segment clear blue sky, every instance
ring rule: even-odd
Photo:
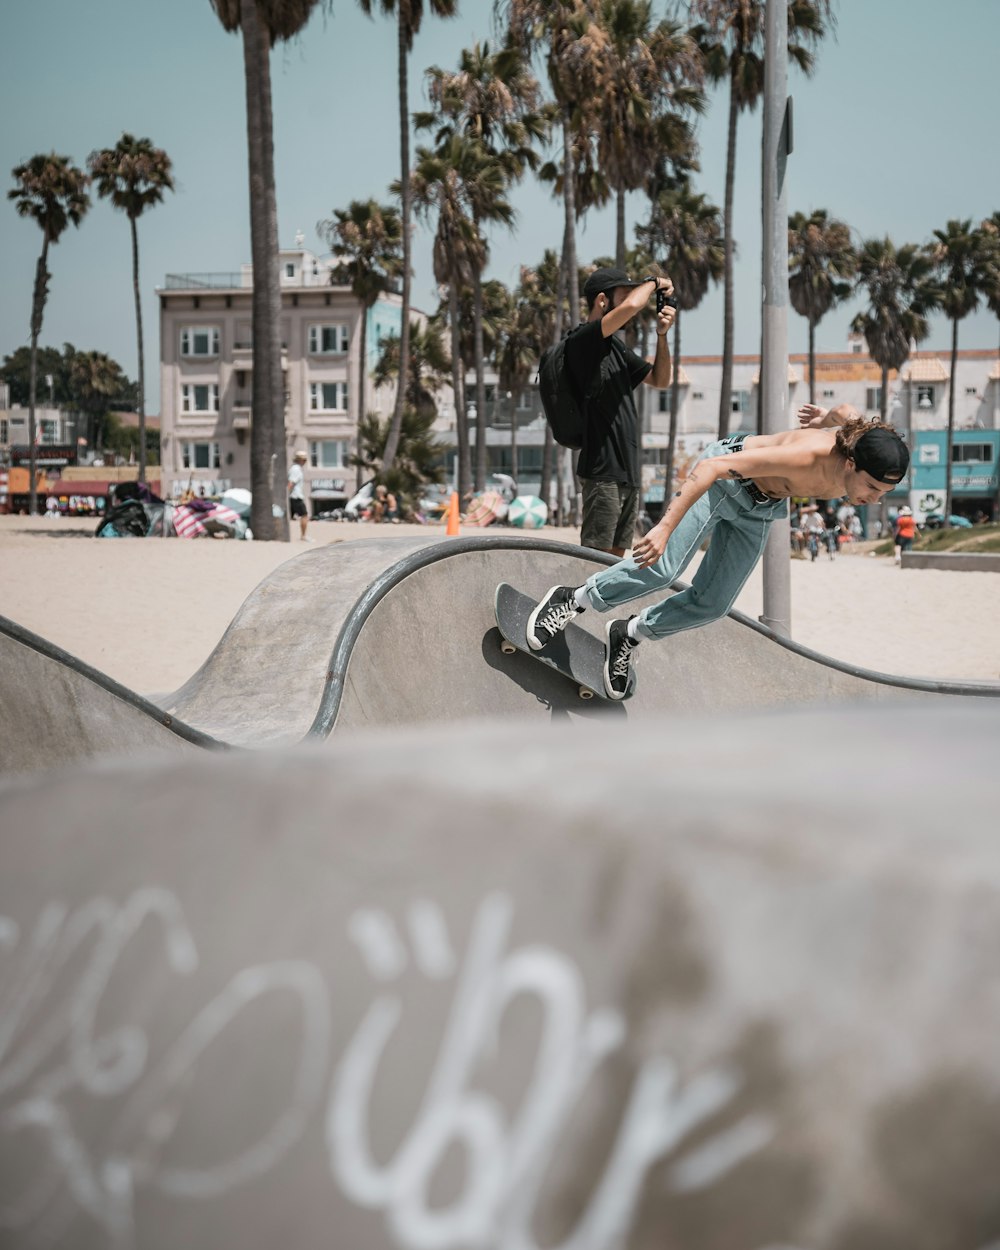
[[[36,153],[54,150],[83,164],[92,149],[113,145],[125,129],[169,151],[178,190],[139,222],[147,353],[147,411],[159,412],[157,288],[168,272],[233,271],[250,258],[243,72],[240,38],[224,32],[207,0],[0,1],[0,167],[9,190],[11,169]],[[1000,208],[1000,81],[995,64],[1000,35],[999,0],[839,0],[836,37],[823,44],[812,79],[791,71],[796,147],[788,168],[789,211],[823,207],[865,235],[888,234],[896,243],[925,241],[951,217],[979,219]],[[388,185],[398,174],[395,32],[388,18],[365,19],[354,0],[338,0],[331,15],[316,14],[301,37],[272,54],[279,231],[282,245],[291,246],[298,228],[319,252],[315,223],[355,198],[388,198]],[[41,342],[107,351],[134,377],[136,365],[127,220],[101,200],[50,254],[52,277]],[[760,253],[760,111],[741,117],[736,192],[736,351],[756,352],[759,341]],[[0,357],[27,343],[31,292],[41,233],[5,200],[0,208]],[[533,263],[561,241],[561,214],[547,189],[529,183],[512,196],[520,214],[513,234],[494,234],[489,276],[516,283],[519,263]],[[449,21],[426,18],[410,61],[411,110],[425,106],[424,69],[433,64],[454,69],[459,52],[474,39],[492,39],[491,0],[459,0],[460,17]],[[719,91],[700,125],[702,171],[697,185],[721,206],[724,188],[726,95]],[[720,352],[723,299],[715,291],[685,320],[683,350],[694,355]],[[581,262],[614,252],[613,214],[607,210],[587,218],[578,244]],[[414,247],[414,302],[430,311],[436,306],[428,234],[418,231]],[[962,323],[961,347],[994,347],[1000,334],[996,320],[984,310]],[[857,302],[835,309],[818,328],[819,350],[838,350]],[[790,350],[806,350],[805,322],[790,312]],[[947,323],[935,318],[928,347],[948,348]],[[629,228],[646,213],[641,195],[631,198]]]

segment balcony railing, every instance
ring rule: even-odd
[[[229,272],[190,274],[167,274],[165,280],[165,290],[193,290],[247,288],[252,288],[252,273]]]

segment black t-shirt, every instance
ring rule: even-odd
[[[566,362],[578,394],[587,397],[585,408],[585,431],[577,472],[581,478],[621,482],[636,488],[641,484],[641,465],[639,423],[633,392],[651,370],[651,364],[622,345],[615,336],[603,337],[600,321],[582,322],[568,334],[566,344]]]

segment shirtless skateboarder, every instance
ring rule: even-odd
[[[708,536],[712,540],[689,588],[665,598],[628,619],[614,619],[608,624],[604,681],[609,698],[621,699],[628,689],[633,652],[643,639],[658,639],[709,623],[727,614],[762,553],[772,520],[785,516],[789,497],[845,498],[854,505],[875,503],[903,479],[909,464],[909,450],[894,430],[878,421],[869,422],[848,404],[826,410],[808,403],[798,410],[799,428],[771,435],[735,435],[710,444],[667,506],[660,521],[633,545],[631,556],[593,575],[580,587],[554,586],[534,609],[527,626],[527,645],[538,652],[571,620],[589,606],[605,613],[672,585]]]

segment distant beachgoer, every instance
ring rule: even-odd
[[[901,555],[903,551],[909,551],[912,547],[917,528],[911,509],[907,505],[899,509],[894,528],[894,563],[901,566]]]
[[[300,536],[303,541],[312,542],[313,538],[307,537],[307,530],[309,519],[308,509],[305,501],[303,465],[307,462],[307,454],[300,450],[295,453],[292,466],[288,469],[287,480],[289,508],[289,517],[299,519]]]

